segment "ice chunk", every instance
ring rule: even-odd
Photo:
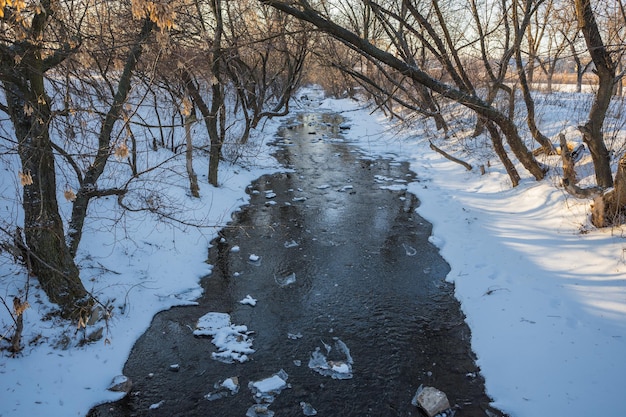
[[[151,404],[149,407],[150,410],[152,410],[160,408],[165,402],[166,401],[162,400],[157,403]]]
[[[230,252],[234,253],[238,253],[240,251],[240,247],[236,245],[232,247],[231,246]]]
[[[286,287],[296,282],[296,275],[295,273],[291,273],[291,274],[281,277],[274,275],[275,281],[280,287]]]
[[[330,185],[328,184],[322,184],[324,185],[320,185],[315,188],[319,189],[326,189],[330,188]]]
[[[193,334],[197,336],[213,336],[212,343],[218,348],[218,352],[212,353],[212,358],[219,361],[227,363],[232,363],[235,361],[244,362],[249,359],[248,355],[255,352],[252,348],[252,339],[248,337],[252,332],[248,331],[247,327],[242,325],[232,325],[230,321],[230,316],[225,313],[210,312],[203,316],[199,319]]]
[[[290,386],[287,384],[288,374],[282,369],[270,377],[257,381],[250,381],[248,385],[249,388],[253,394],[256,402],[268,404],[273,402],[276,396],[284,389]]]
[[[321,352],[319,347],[312,353],[309,362],[309,368],[319,373],[324,376],[329,376],[334,379],[350,379],[353,377],[352,370],[353,361],[348,348],[343,341],[335,337],[335,347],[339,354],[343,358],[334,360],[328,360],[326,355]],[[330,345],[326,344],[322,341],[328,354],[330,353],[332,349]]]
[[[275,415],[274,411],[270,410],[269,409],[267,405],[261,404],[255,404],[248,409],[246,413],[246,417],[272,417]]]
[[[239,382],[237,377],[230,377],[213,385],[216,390],[204,396],[208,401],[214,401],[228,396],[237,394],[239,390]]]
[[[277,375],[273,375],[273,376],[256,382],[252,382],[252,386],[259,392],[263,393],[274,392],[279,392],[286,387],[286,381],[281,378],[281,377]]]
[[[413,405],[421,407],[429,417],[433,417],[449,409],[450,405],[446,395],[441,391],[433,387],[424,387],[420,385],[412,401]]]
[[[245,304],[253,306],[255,306],[257,302],[258,301],[249,295],[248,294],[245,298],[240,301],[240,303],[245,305]]]
[[[306,201],[306,197],[294,197],[292,200],[292,201],[297,202],[301,202]]]
[[[285,248],[289,248],[298,247],[299,245],[295,240],[285,241],[284,246]]]
[[[402,245],[405,250],[407,256],[415,256],[417,252],[417,250],[413,247],[405,243],[402,244]]]
[[[276,197],[277,195],[276,193],[270,190],[265,192],[265,196],[267,199],[271,199]]]
[[[399,191],[402,191],[407,189],[407,186],[403,184],[395,184],[391,185],[387,185],[381,186],[378,188],[382,190]]]
[[[305,416],[313,416],[317,415],[317,411],[311,406],[311,404],[304,402],[300,402],[300,405]]]
[[[249,261],[253,262],[257,262],[261,260],[260,256],[259,256],[255,254],[250,254],[249,259]]]
[[[204,336],[208,335],[213,336],[221,329],[227,327],[231,325],[230,316],[228,313],[211,312],[201,316],[196,325],[196,329],[193,333],[197,336]]]

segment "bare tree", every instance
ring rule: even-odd
[[[462,104],[493,124],[490,132],[493,136],[501,132],[507,140],[512,151],[525,168],[537,179],[544,178],[544,168],[538,163],[522,141],[514,121],[480,98],[476,92],[463,66],[459,55],[454,51],[458,51],[450,32],[441,36],[433,30],[427,18],[408,0],[404,2],[414,18],[431,38],[425,45],[434,56],[439,60],[446,71],[445,75],[452,79],[453,85],[445,83],[434,77],[424,70],[406,61],[403,57],[387,51],[333,21],[330,15],[324,15],[322,9],[315,9],[307,1],[285,2],[274,0],[258,0],[262,3],[270,5],[297,18],[310,23],[367,57],[379,61],[400,74],[444,97]],[[395,18],[394,12],[377,4],[381,13],[390,18]],[[519,178],[513,170],[509,173],[513,185],[517,185]],[[414,31],[413,34],[417,37],[423,34]],[[442,22],[446,20],[442,17],[436,21]],[[434,2],[435,14],[438,5]],[[406,30],[412,30],[407,24]]]
[[[42,1],[42,12],[32,14],[30,20],[18,10],[5,8],[2,23],[6,33],[0,47],[0,75],[7,102],[5,110],[10,117],[18,144],[18,151],[22,162],[21,181],[23,186],[24,232],[26,249],[32,252],[32,270],[38,277],[42,287],[52,302],[57,303],[69,314],[73,312],[76,304],[85,304],[87,293],[79,277],[79,273],[64,237],[63,222],[59,214],[53,148],[49,128],[53,116],[50,97],[47,91],[45,79],[47,73],[58,66],[80,46],[67,39],[59,38],[49,28],[63,23],[55,19],[54,1]]]
[[[24,217],[24,250],[28,252],[32,270],[51,301],[58,304],[65,316],[76,318],[89,313],[93,299],[82,284],[74,259],[80,240],[89,202],[95,197],[121,193],[116,189],[99,189],[98,181],[113,151],[112,134],[115,124],[121,118],[123,107],[131,87],[131,76],[139,61],[143,45],[155,25],[154,19],[166,25],[167,17],[145,8],[138,2],[134,5],[136,17],[143,21],[138,34],[133,37],[120,71],[107,71],[119,63],[111,60],[83,61],[88,55],[83,52],[91,47],[105,25],[87,28],[91,18],[103,17],[100,9],[90,4],[47,0],[23,9],[5,7],[0,23],[7,29],[0,43],[0,77],[8,105],[0,108],[9,114],[19,146],[18,151],[22,164],[20,176],[24,189],[23,199]],[[69,126],[61,133],[67,135],[65,144],[74,139],[75,131],[69,127],[77,113],[93,114],[95,108],[73,103],[72,86],[76,81],[71,70],[79,66],[85,75],[92,69],[104,71],[104,83],[89,83],[89,76],[79,91],[94,91],[94,100],[108,102],[109,106],[102,114],[95,153],[80,155],[82,161],[89,160],[85,169],[74,154],[52,140],[51,127],[59,125]],[[55,153],[75,172],[78,192],[66,187],[64,196],[72,202],[72,213],[66,237],[56,195],[58,190]],[[117,2],[110,7],[121,6]]]

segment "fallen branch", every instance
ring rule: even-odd
[[[468,171],[472,171],[472,166],[466,162],[463,161],[447,153],[433,144],[432,141],[429,141],[430,145],[430,148],[443,156],[447,159],[454,162],[459,164],[465,167]]]

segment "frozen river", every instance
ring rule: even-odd
[[[419,176],[408,170],[407,165],[390,160],[365,158],[356,148],[342,140],[341,131],[350,127],[337,115],[302,113],[282,129],[277,139],[277,155],[289,171],[261,178],[250,186],[251,203],[242,209],[209,250],[208,260],[214,271],[202,281],[206,292],[197,306],[176,308],[159,314],[134,347],[124,371],[134,382],[132,394],[118,403],[105,404],[91,411],[90,416],[275,416],[423,416],[411,400],[420,386],[433,386],[446,393],[458,416],[500,416],[499,411],[491,409],[470,346],[470,332],[453,294],[453,285],[444,281],[449,268],[429,240],[431,225],[414,212],[419,201],[405,189],[408,182],[419,181]]]

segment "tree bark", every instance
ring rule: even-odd
[[[600,194],[603,190],[598,187],[581,188],[577,184],[578,181],[575,170],[575,163],[572,157],[572,155],[567,145],[565,135],[561,133],[559,137],[561,150],[561,155],[563,166],[563,178],[562,183],[565,190],[570,194],[578,198],[584,199],[585,198],[592,198]]]
[[[626,221],[626,153],[619,160],[613,188],[604,194],[595,198],[592,207],[592,211],[591,220],[593,225],[597,227],[604,227],[622,224]]]
[[[590,0],[575,0],[575,5],[578,22],[582,32],[597,73],[599,81],[598,88],[586,123],[579,128],[592,156],[597,185],[603,188],[608,188],[612,186],[613,182],[610,165],[610,156],[604,141],[602,129],[604,121],[613,93],[613,85],[615,78],[615,66],[602,40],[591,5]]]
[[[221,134],[219,119],[220,110],[224,107],[224,100],[223,87],[220,80],[220,64],[222,57],[222,44],[223,26],[221,0],[212,0],[211,5],[216,21],[216,25],[214,33],[213,44],[211,50],[211,63],[210,67],[212,75],[212,83],[211,88],[212,94],[210,112],[208,118],[205,119],[210,140],[210,149],[208,175],[208,180],[210,184],[216,187],[219,185],[218,180],[218,171],[224,137]]]
[[[195,115],[185,116],[185,124],[186,146],[186,168],[188,175],[190,183],[190,192],[193,197],[198,198],[200,197],[199,190],[198,180],[193,168],[193,145],[192,141],[191,128],[192,124],[196,121]]]

